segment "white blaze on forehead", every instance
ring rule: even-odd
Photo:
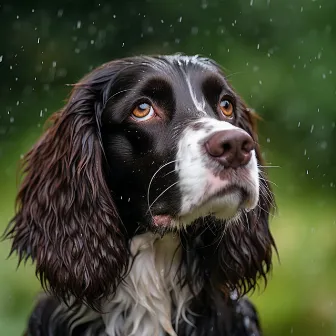
[[[201,112],[206,115],[205,108],[205,101],[203,96],[201,100],[198,100],[194,91],[193,90],[191,83],[190,78],[186,78],[186,80],[188,87],[190,95],[192,99],[193,103],[198,111]]]
[[[179,185],[182,199],[180,213],[181,216],[187,216],[188,221],[207,214],[215,207],[217,211],[220,206],[220,210],[222,217],[231,217],[232,212],[236,211],[239,204],[239,198],[231,194],[224,196],[219,200],[215,201],[210,204],[206,204],[195,212],[193,211],[207,196],[223,189],[230,182],[220,180],[219,178],[215,178],[207,165],[210,160],[205,151],[204,144],[207,138],[211,135],[219,131],[232,130],[234,129],[241,130],[241,129],[227,122],[209,118],[200,118],[194,123],[188,126],[184,132],[178,144],[177,160],[175,168],[179,176]],[[257,161],[253,150],[251,161],[246,166],[250,173],[249,179],[256,189],[254,192],[257,198],[259,187]],[[253,199],[253,203],[257,202]]]
[[[181,66],[186,65],[195,65],[208,69],[212,69],[212,71],[214,67],[210,60],[206,58],[202,57],[198,55],[190,56],[181,55],[177,54],[178,55],[169,55],[164,57],[164,58],[173,63],[173,62],[177,62],[177,64]]]

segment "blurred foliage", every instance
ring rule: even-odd
[[[13,212],[17,181],[16,172],[18,159],[28,149],[41,133],[43,124],[49,115],[61,107],[70,90],[67,85],[75,82],[94,67],[115,58],[144,53],[151,54],[179,52],[209,56],[224,66],[228,79],[247,101],[264,118],[260,125],[260,140],[266,153],[267,164],[281,168],[270,168],[270,177],[276,183],[275,190],[280,210],[271,225],[279,248],[281,263],[276,260],[273,275],[265,292],[253,296],[261,314],[266,336],[301,335],[336,335],[336,222],[335,173],[336,117],[334,103],[336,96],[335,68],[336,40],[334,17],[336,10],[336,2],[332,0],[200,0],[58,1],[50,2],[25,0],[0,4],[0,107],[0,232],[4,229]],[[6,335],[20,335],[39,287],[32,267],[21,268],[15,273],[16,259],[5,260],[10,248],[9,242],[0,243],[0,333]]]

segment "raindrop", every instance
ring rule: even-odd
[[[270,138],[267,138],[267,143],[270,143],[271,142]]]
[[[38,38],[37,41],[38,45],[40,42],[40,38]]]
[[[299,128],[301,124],[301,123],[299,120],[298,125]]]
[[[13,123],[14,121],[14,117],[11,117],[10,119],[10,123]]]
[[[180,22],[181,24],[182,20],[182,15],[178,20],[178,22]]]
[[[314,128],[314,123],[311,127],[310,132],[311,134],[313,132]]]
[[[324,149],[323,150],[327,148],[327,142],[326,141],[322,141],[320,147],[322,148],[320,149]]]
[[[77,21],[77,29],[80,29],[81,27],[81,21]]]
[[[260,48],[260,44],[258,42],[257,46],[257,50],[261,49]]]
[[[250,0],[250,6],[253,6],[253,0]]]
[[[55,68],[57,63],[55,62],[57,61],[53,61],[52,63],[52,67]]]
[[[57,13],[58,18],[59,17],[62,17],[63,15],[63,9],[59,9]]]
[[[192,27],[191,31],[192,35],[197,35],[199,30],[198,27]]]
[[[0,58],[0,63],[1,63],[3,59],[3,55],[1,55]]]

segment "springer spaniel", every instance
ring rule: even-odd
[[[5,234],[12,242],[11,253],[16,252],[20,262],[31,258],[36,264],[36,272],[46,293],[38,302],[30,318],[26,336],[76,336],[80,335],[137,336],[261,336],[257,314],[252,304],[242,296],[256,287],[259,279],[264,279],[271,268],[272,251],[275,244],[269,229],[269,215],[273,205],[273,196],[265,173],[255,127],[255,115],[231,87],[220,67],[210,58],[175,56],[133,57],[110,62],[91,72],[75,86],[67,104],[51,118],[49,128],[25,157],[23,171],[25,176],[17,197],[17,211]]]

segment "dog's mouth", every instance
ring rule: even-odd
[[[199,218],[203,218],[208,216],[212,216],[221,220],[232,219],[243,209],[248,211],[255,206],[255,196],[251,188],[234,184],[232,184],[212,194],[206,196],[198,203],[193,205],[188,213],[171,215],[165,213],[154,215],[152,218],[152,226],[156,229],[178,229],[182,227],[185,227],[192,223]]]

